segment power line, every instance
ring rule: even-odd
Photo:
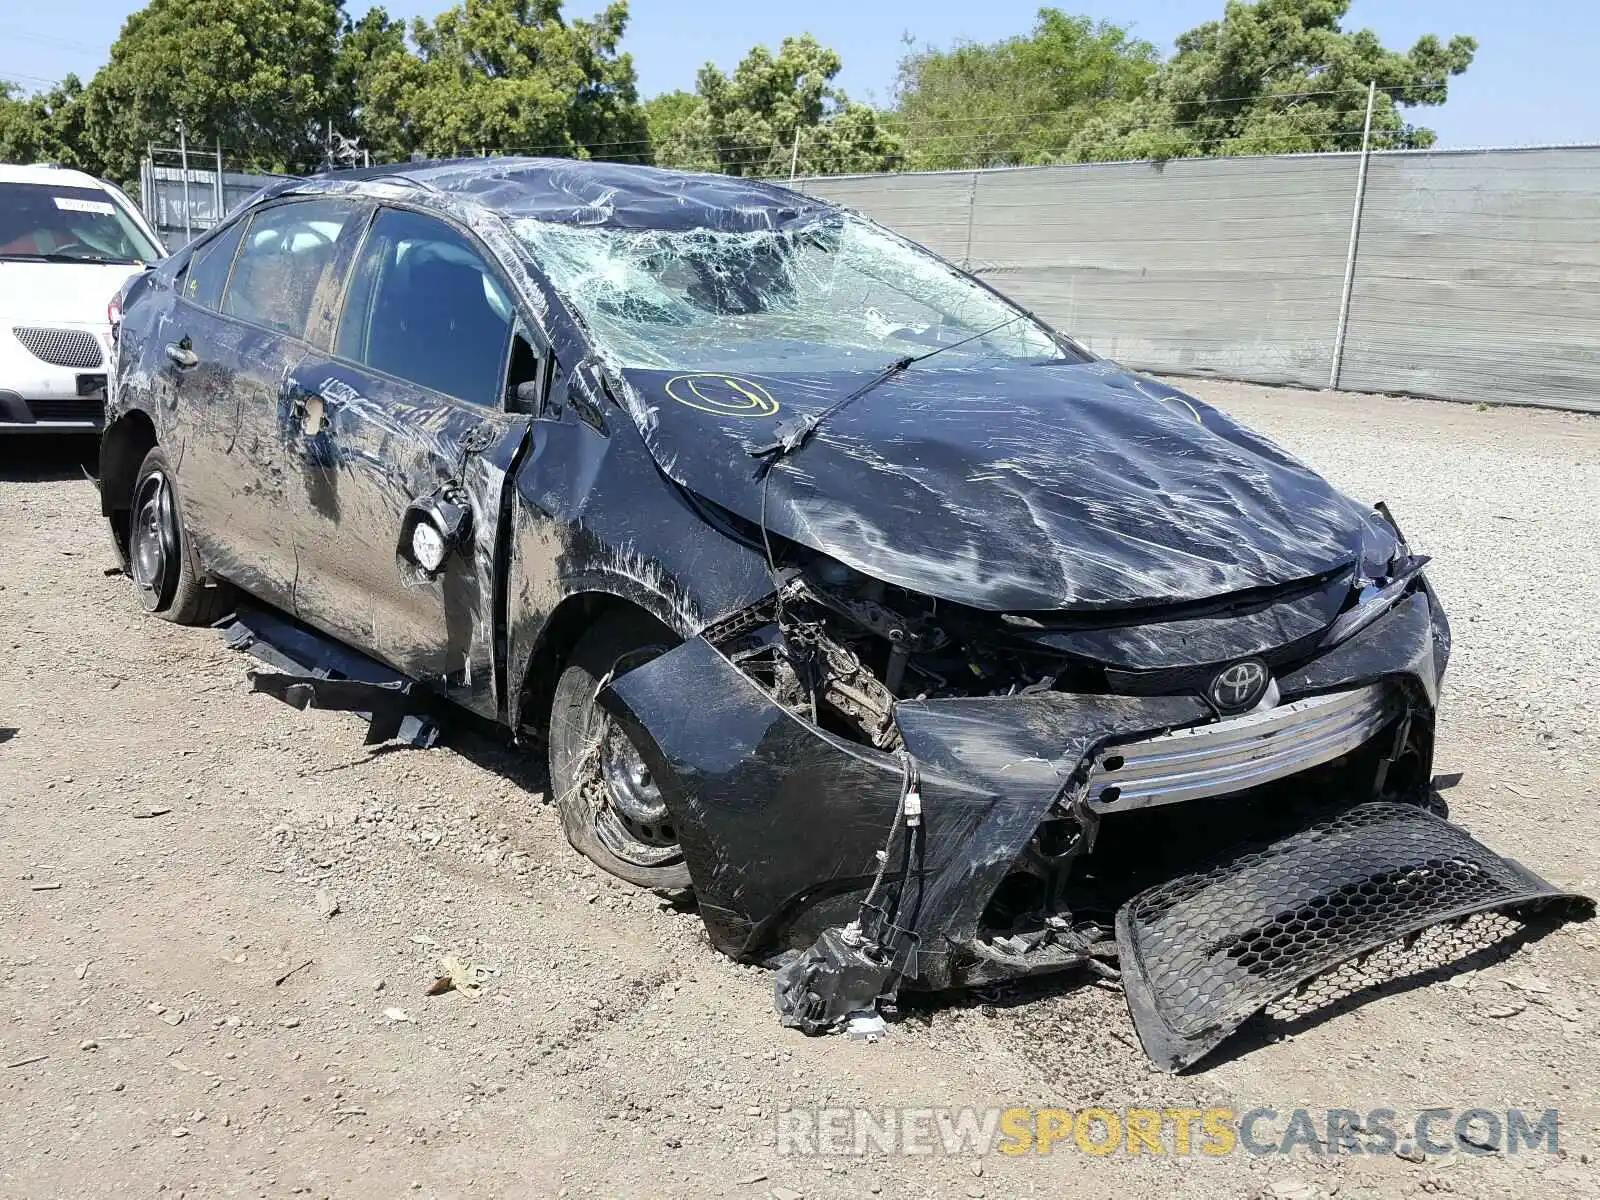
[[[924,127],[985,122],[993,126],[1012,125],[1040,117],[1069,114],[1082,114],[1092,118],[1095,114],[1079,105],[1053,109],[1031,110],[997,116],[989,115],[915,122],[900,136],[911,137]],[[1234,96],[1175,102],[1180,108],[1195,105],[1206,106],[1245,102],[1257,103],[1340,95],[1365,96],[1368,89],[1364,86],[1352,88]],[[648,137],[583,143],[581,148],[588,151],[613,150],[619,154],[628,153],[623,147],[645,149],[655,145]],[[511,147],[497,151],[506,154],[539,154],[551,151],[570,152],[576,147],[568,143],[552,143],[543,145]],[[776,141],[772,143],[711,143],[708,148],[718,153],[771,146],[787,151],[789,143]],[[1163,123],[1162,129],[1206,124],[1213,118],[1201,118]],[[1411,90],[1403,84],[1376,89],[1385,94]],[[879,118],[893,116],[893,110],[874,110]],[[978,134],[942,134],[937,137],[982,136]],[[810,129],[824,129],[830,122],[825,119]],[[1137,126],[1129,132],[1140,132],[1145,127]]]
[[[25,80],[35,84],[40,84],[51,87],[59,85],[65,81],[61,79],[55,79],[32,75],[20,72],[0,72],[0,78],[19,82]]]
[[[0,24],[0,33],[11,39],[30,41],[49,46],[95,54],[104,54],[105,47],[78,42],[38,33],[10,24]]]

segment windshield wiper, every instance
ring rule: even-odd
[[[780,461],[802,447],[823,423],[846,407],[917,363],[949,350],[990,335],[1009,325],[1026,318],[1027,314],[1017,313],[995,325],[948,344],[919,354],[902,357],[891,362],[874,377],[844,397],[825,408],[787,425],[779,424],[776,441],[749,451],[750,456],[764,460],[759,472],[764,476]]]
[[[126,265],[136,264],[141,260],[99,255],[86,255],[49,252],[45,253],[8,253],[0,254],[0,261],[19,261],[61,263],[84,263]]]

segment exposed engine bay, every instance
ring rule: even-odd
[[[1038,633],[1048,628],[1033,616],[980,612],[868,578],[841,563],[816,555],[804,566],[785,566],[776,572],[778,587],[772,599],[706,631],[704,636],[784,706],[830,732],[881,750],[897,750],[903,742],[892,720],[896,700],[1011,696],[1058,690],[1083,694],[1114,690],[1103,665],[1042,644]]]

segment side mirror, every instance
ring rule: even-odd
[[[399,542],[396,552],[398,558],[420,571],[427,579],[434,579],[440,574],[450,554],[467,540],[471,524],[471,510],[464,502],[440,491],[413,501],[404,514]]]
[[[515,384],[514,395],[520,410],[531,413],[537,413],[542,398],[538,380],[529,380]]]

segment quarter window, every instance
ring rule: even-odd
[[[242,220],[197,250],[184,270],[182,289],[183,298],[208,309],[217,309],[245,224]]]
[[[370,229],[348,292],[335,343],[335,354],[389,375],[471,403],[494,407],[504,391],[507,350],[513,316],[511,300],[471,241],[442,221],[406,211],[383,209]]]
[[[263,209],[251,219],[224,295],[222,310],[225,314],[302,338],[306,333],[312,308],[320,291],[334,282],[325,279],[335,259],[335,245],[355,210],[347,202],[318,200],[289,203]]]

